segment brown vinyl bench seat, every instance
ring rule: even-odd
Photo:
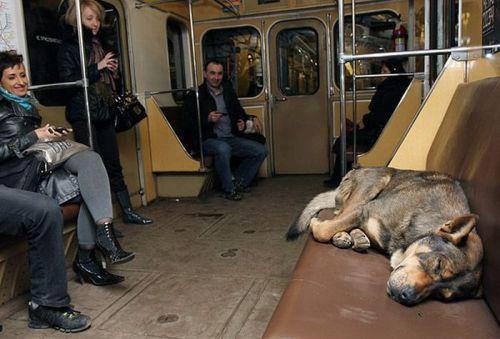
[[[386,283],[390,273],[389,259],[370,250],[368,254],[360,254],[350,250],[337,249],[331,245],[315,242],[310,236],[299,259],[291,280],[281,299],[265,332],[264,338],[480,338],[500,338],[500,329],[498,321],[500,317],[500,248],[500,170],[500,98],[490,93],[500,93],[500,78],[496,77],[460,85],[456,91],[427,157],[427,169],[449,174],[462,182],[470,203],[471,210],[480,216],[478,231],[484,243],[483,283],[484,298],[445,303],[431,299],[410,308],[397,303],[386,295]]]

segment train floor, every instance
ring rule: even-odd
[[[282,176],[262,180],[239,202],[227,201],[214,192],[205,199],[159,200],[138,211],[155,219],[155,224],[149,226],[125,225],[118,220],[117,226],[125,235],[122,241],[124,249],[136,251],[135,261],[111,268],[112,272],[126,276],[126,280],[118,285],[103,287],[76,283],[72,270],[68,270],[69,292],[76,309],[92,317],[91,329],[70,337],[107,338],[260,338],[286,286],[305,241],[305,236],[295,242],[286,242],[283,237],[289,225],[309,200],[316,194],[324,190],[322,183],[324,176]],[[0,308],[0,314],[6,314],[5,306],[11,308],[9,317],[0,320],[3,327],[0,337],[13,338],[63,338],[69,335],[53,330],[32,330],[27,327],[26,295]]]

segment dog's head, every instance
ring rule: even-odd
[[[477,222],[477,216],[472,214],[455,218],[444,224],[437,232],[417,241],[407,248],[400,258],[389,278],[387,286],[387,291],[390,297],[399,302],[406,305],[413,305],[430,296],[440,299],[447,300],[481,296],[481,263],[483,255],[482,243],[477,233],[473,230]]]

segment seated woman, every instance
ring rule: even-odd
[[[369,107],[370,112],[364,115],[362,120],[356,125],[356,143],[359,152],[366,152],[374,145],[378,138],[400,101],[411,81],[407,76],[394,76],[385,78],[377,87],[376,91],[371,100]],[[336,154],[334,171],[332,177],[324,182],[326,186],[334,188],[338,186],[342,178],[341,174],[340,153],[340,140],[337,140],[334,146],[334,153]],[[401,59],[392,58],[381,61],[381,73],[386,74],[393,74],[406,73]],[[348,147],[353,145],[353,137],[352,133],[353,127],[353,123],[347,119],[347,125],[348,133],[346,137]]]
[[[100,156],[92,151],[86,151],[75,154],[61,166],[49,174],[42,177],[33,174],[32,166],[26,166],[26,157],[21,154],[24,150],[39,141],[51,141],[65,139],[67,132],[58,133],[54,128],[47,124],[41,128],[41,117],[27,94],[28,82],[22,56],[12,52],[0,52],[0,184],[18,188],[20,178],[29,178],[33,182],[24,184],[24,189],[32,189],[56,199],[60,205],[76,199],[82,201],[78,217],[77,230],[79,249],[73,267],[78,278],[96,285],[110,285],[123,281],[124,277],[112,274],[103,269],[95,256],[96,246],[110,263],[121,263],[129,261],[135,257],[134,253],[124,251],[117,240],[113,228],[113,211],[108,177]]]

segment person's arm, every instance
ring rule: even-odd
[[[70,82],[80,80],[82,79],[79,52],[74,45],[63,44],[58,54],[58,58],[57,58],[59,78],[61,82]],[[94,63],[86,67],[89,84],[93,84],[100,80],[100,72],[96,63]]]

